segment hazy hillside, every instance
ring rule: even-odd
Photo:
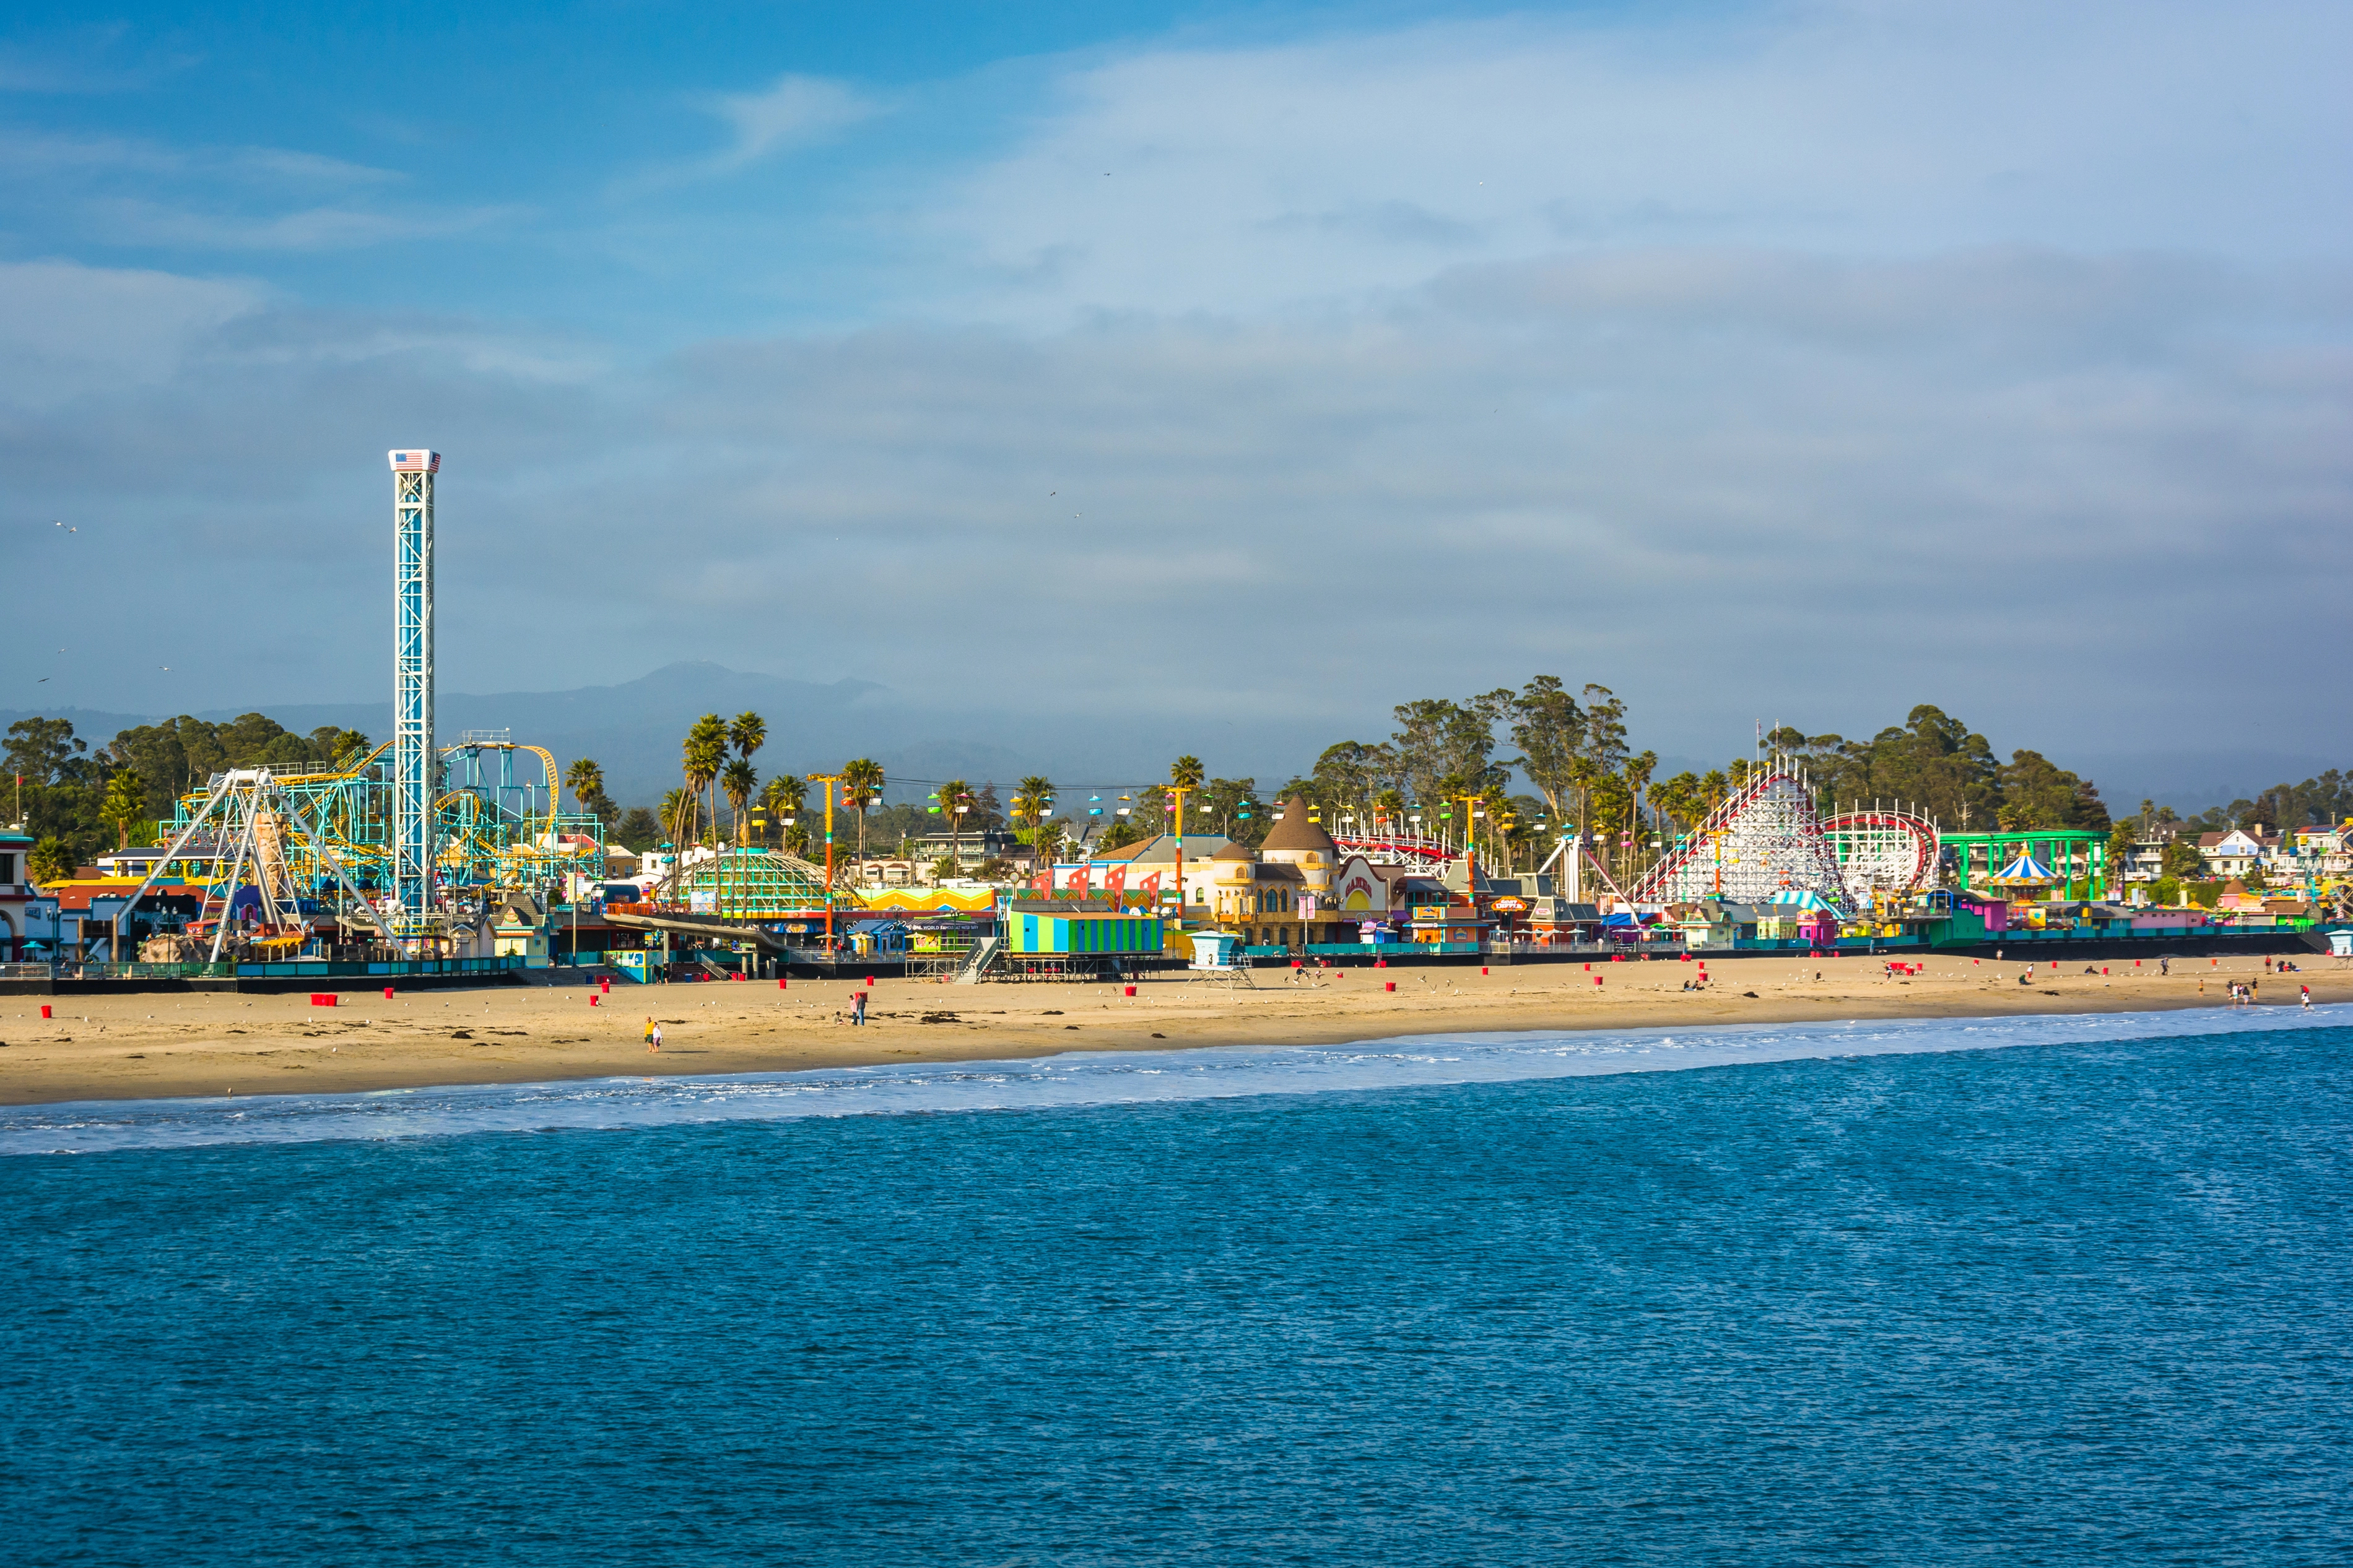
[[[1038,770],[1068,783],[1160,778],[1176,751],[1197,751],[1221,774],[1261,773],[1269,785],[1314,760],[1277,737],[1260,737],[1255,759],[1196,734],[1159,741],[1127,724],[1081,712],[944,710],[868,682],[810,683],[699,662],[681,662],[623,684],[551,692],[438,693],[436,707],[436,733],[446,743],[470,730],[509,730],[514,741],[546,746],[563,763],[588,755],[605,767],[608,793],[624,805],[650,803],[676,784],[679,742],[687,727],[702,712],[759,711],[769,723],[770,742],[754,761],[764,775],[786,770],[806,773],[861,754],[877,758],[893,778],[993,780],[1002,784]],[[330,724],[357,729],[381,741],[390,731],[389,699],[378,701],[267,705],[268,715],[298,732]],[[47,714],[69,720],[95,745],[125,728],[167,717],[60,708]],[[208,721],[230,718],[244,710],[221,709],[196,713]],[[0,711],[0,725],[31,715],[29,710]],[[1234,734],[1237,727],[1222,721],[1210,727]]]
[[[679,739],[702,712],[759,711],[768,721],[772,740],[754,762],[764,775],[786,769],[804,773],[860,754],[878,758],[894,779],[934,780],[955,776],[1005,783],[1040,771],[1065,785],[1158,779],[1177,752],[1193,752],[1219,776],[1255,776],[1263,789],[1311,766],[1321,747],[1341,739],[1383,739],[1377,731],[1302,733],[1296,726],[1212,717],[1166,734],[1122,714],[1057,706],[1050,692],[1029,693],[1029,705],[961,706],[858,680],[814,683],[694,661],[670,665],[628,683],[550,692],[442,693],[437,699],[437,731],[445,743],[469,730],[510,730],[514,741],[546,746],[563,763],[588,755],[605,766],[608,792],[623,805],[649,804],[676,784]],[[2094,779],[2114,813],[2130,812],[2146,795],[2189,813],[2347,764],[2348,760],[2272,752],[2071,755],[2062,738],[2015,739]],[[332,723],[385,738],[391,723],[387,700],[267,706],[269,716],[300,732]],[[47,710],[97,745],[124,728],[167,717],[68,709]],[[1659,775],[1722,759],[1663,757]],[[195,716],[225,721],[246,710],[219,708]],[[0,726],[31,715],[31,710],[0,710]],[[923,786],[891,791],[892,799],[921,797]]]

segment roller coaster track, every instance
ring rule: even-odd
[[[1813,813],[1810,790],[1802,778],[1786,766],[1774,765],[1748,779],[1635,883],[1630,894],[1637,904],[1660,904],[1715,897],[1752,903],[1795,892],[1811,892],[1838,907],[1846,908],[1851,900],[1833,849]]]
[[[1858,898],[1875,889],[1901,892],[1934,886],[1941,837],[1936,824],[1915,813],[1897,809],[1872,808],[1853,811],[1831,817],[1820,825],[1840,859],[1843,879]]]
[[[1417,863],[1427,866],[1442,865],[1456,858],[1461,852],[1441,847],[1435,840],[1390,837],[1345,837],[1335,835],[1334,842],[1342,853],[1360,854],[1377,863],[1395,864]]]

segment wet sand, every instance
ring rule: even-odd
[[[873,986],[867,1026],[847,1024],[853,982],[617,984],[594,1007],[582,985],[504,987],[453,992],[344,991],[334,1008],[311,1006],[307,996],[135,995],[90,999],[0,997],[0,1103],[359,1090],[631,1075],[731,1074],[873,1064],[1035,1057],[1067,1050],[1336,1043],[1432,1032],[1590,1029],[1706,1024],[2043,1014],[2227,1005],[2227,980],[2257,981],[2262,1006],[2296,1005],[2299,984],[2309,984],[2316,1003],[2353,1001],[2353,965],[2313,954],[2298,974],[2267,975],[2259,958],[2180,960],[2161,978],[2153,961],[2037,968],[2032,985],[2021,985],[2021,963],[1930,957],[1917,979],[1887,978],[1875,958],[1716,960],[1705,990],[1681,990],[1701,966],[1672,962],[1430,967],[1256,973],[1253,987],[1174,976],[1136,982],[1134,999],[1105,984],[953,984],[882,978]],[[649,1016],[661,1021],[665,1047],[654,1055],[640,1041]]]

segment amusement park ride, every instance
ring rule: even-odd
[[[288,774],[266,768],[231,770],[181,797],[159,837],[169,847],[114,920],[116,957],[132,914],[170,867],[209,863],[213,879],[198,888],[200,910],[176,945],[184,957],[297,958],[332,926],[341,945],[361,943],[415,962],[483,955],[485,918],[500,893],[521,890],[543,898],[572,873],[602,874],[602,827],[594,815],[562,812],[557,763],[546,749],[513,743],[506,731],[465,731],[454,744],[436,746],[433,731],[433,497],[440,454],[412,448],[389,453],[395,482],[395,731],[393,741],[324,770]],[[537,757],[544,782],[515,777],[519,751]]]
[[[1662,858],[1622,889],[1594,852],[1597,845],[1574,834],[1563,836],[1538,871],[1558,873],[1567,899],[1578,903],[1593,893],[1620,904],[1651,906],[1717,899],[1738,902],[1816,902],[1851,913],[1869,909],[1874,894],[1906,894],[1936,886],[1939,862],[1939,830],[1935,823],[1913,809],[1873,805],[1823,817],[1817,813],[1811,784],[1792,759],[1773,756],[1689,833],[1674,840]],[[1432,867],[1461,855],[1461,848],[1438,840],[1388,832],[1350,835],[1351,817],[1335,837],[1339,848],[1383,863]]]
[[[1689,833],[1674,840],[1662,858],[1622,889],[1596,854],[1596,842],[1572,834],[1562,836],[1538,872],[1557,872],[1567,900],[1581,903],[1590,893],[1621,904],[1651,906],[1709,899],[1745,902],[1816,902],[1852,913],[1870,907],[1873,895],[1912,893],[1936,885],[1939,863],[1939,829],[1915,810],[1874,805],[1823,817],[1817,813],[1812,786],[1793,759],[1773,756]],[[1375,818],[1373,833],[1350,832],[1357,819],[1347,816],[1334,837],[1339,848],[1376,862],[1432,868],[1461,856],[1462,848],[1448,842],[1395,831],[1400,823]]]

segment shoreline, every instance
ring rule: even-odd
[[[2301,973],[2274,975],[2253,956],[2180,962],[2163,978],[2153,964],[2037,966],[2031,985],[2018,984],[2023,963],[1944,957],[1915,979],[1888,978],[1873,958],[1749,962],[1702,990],[1681,990],[1701,966],[1670,962],[1441,970],[1264,972],[1256,987],[1187,979],[1138,980],[1133,1000],[1116,984],[1086,983],[954,986],[928,981],[878,981],[864,1028],[845,1023],[855,981],[797,982],[782,991],[745,983],[617,988],[593,1007],[586,986],[349,995],[335,1008],[311,1007],[306,996],[115,996],[72,1002],[73,1015],[38,1019],[39,997],[0,1000],[0,1106],[275,1094],[322,1094],[631,1077],[691,1077],[915,1063],[1033,1058],[1065,1052],[1353,1043],[1438,1033],[1612,1030],[1677,1026],[2225,1009],[2230,982],[2255,982],[2264,1011],[2296,1005],[2299,985],[2309,985],[2315,1003],[2353,1002],[2353,970],[2316,956]],[[647,1016],[661,1021],[664,1050],[649,1053],[639,1038]]]

